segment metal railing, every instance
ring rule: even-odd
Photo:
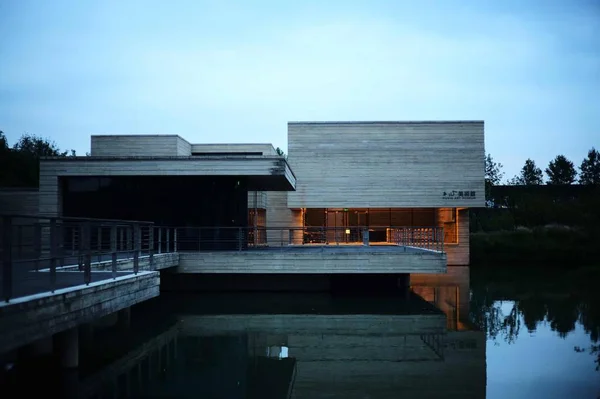
[[[118,275],[139,272],[140,258],[145,256],[145,260],[152,269],[155,243],[153,222],[62,217],[50,217],[34,215],[0,215],[0,249],[1,271],[0,275],[2,296],[5,301],[21,296],[44,292],[53,292],[57,289],[109,279],[115,279]],[[131,266],[124,271],[117,270],[117,263],[124,259],[132,259]],[[94,266],[98,262],[109,262],[111,267],[102,272]],[[168,245],[164,250],[169,251]]]
[[[405,247],[403,248],[413,247],[440,252],[444,252],[444,235],[443,228],[439,227],[402,227],[398,228],[389,228],[387,235],[390,243]]]
[[[250,248],[271,247],[282,248],[292,246],[331,245],[396,245],[408,247],[415,247],[443,252],[443,229],[438,227],[365,227],[252,227],[155,227],[163,231],[162,236],[157,244],[160,253],[162,247],[166,246],[169,250],[176,251],[231,250],[244,250]]]

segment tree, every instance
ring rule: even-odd
[[[588,153],[587,158],[583,159],[580,167],[579,184],[600,184],[600,153],[593,147]]]
[[[500,182],[504,174],[501,170],[504,166],[500,163],[496,163],[492,158],[491,154],[488,154],[485,159],[485,178],[486,184],[489,184],[491,186],[498,185]]]
[[[10,149],[4,134],[0,131],[0,186],[15,187],[36,187],[39,183],[39,157],[47,156],[66,157],[70,151],[61,151],[54,142],[34,135],[24,134]],[[74,156],[75,152],[71,149],[70,154]]]
[[[20,137],[18,142],[14,144],[13,149],[22,153],[26,153],[38,158],[44,156],[66,156],[70,152],[68,151],[61,152],[55,142],[30,134],[26,134]]]
[[[4,152],[9,150],[8,142],[5,135],[4,136],[4,132],[0,130],[0,153],[4,153]]]
[[[552,161],[551,161],[545,171],[549,178],[546,184],[561,185],[568,185],[574,183],[576,178],[577,173],[575,169],[574,164],[563,155],[559,155]]]
[[[510,182],[510,184],[519,185],[538,185],[543,184],[543,177],[542,170],[536,166],[534,161],[530,159],[527,159],[519,175],[515,176]]]
[[[501,170],[503,166],[501,163],[496,163],[492,158],[491,154],[487,154],[485,158],[485,195],[486,201],[491,200],[491,187],[499,184],[504,174]]]

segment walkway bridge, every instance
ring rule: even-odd
[[[160,270],[172,268],[175,273],[220,274],[366,274],[438,273],[446,271],[446,255],[443,249],[443,232],[438,228],[388,228],[386,243],[370,243],[368,228],[340,229],[329,228],[195,227],[173,227],[157,226],[150,222],[79,218],[13,215],[0,216],[0,253],[1,265],[0,282],[2,302],[0,306],[0,354],[52,335],[65,333],[80,325],[113,313],[127,310],[131,306],[159,295],[160,285]]]

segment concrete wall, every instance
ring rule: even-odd
[[[36,214],[38,213],[38,188],[0,188],[0,213],[19,214],[23,215]]]
[[[159,282],[160,278],[158,272],[142,272],[137,275],[131,275],[119,277],[115,280],[107,280],[91,283],[87,286],[80,286],[58,290],[54,293],[40,294],[34,296],[15,299],[9,303],[0,303],[0,354],[34,341],[54,334],[107,315],[159,295]]]
[[[153,265],[150,264],[149,257],[146,255],[140,256],[138,266],[140,271],[153,271],[165,269],[177,266],[179,265],[179,254],[175,252],[168,253],[158,253],[154,254]],[[117,259],[117,271],[133,271],[134,263],[132,258],[125,259]],[[112,271],[112,261],[93,262],[91,264],[91,269],[94,271]],[[64,271],[77,270],[79,266],[77,265],[66,265],[60,269]],[[47,271],[48,269],[43,270]]]
[[[91,135],[91,156],[115,156],[119,157],[126,156],[191,156],[191,145],[184,139],[176,135]]]
[[[262,251],[258,250],[242,251],[180,253],[180,264],[175,271],[179,273],[232,273],[245,274],[268,273],[291,274],[388,273],[446,273],[446,257],[438,254],[426,253],[381,252],[375,246],[373,250],[366,249],[356,253],[347,253],[331,248],[321,252],[299,249],[294,251],[282,250],[272,250]]]
[[[277,155],[275,148],[270,144],[256,143],[240,144],[236,143],[228,144],[191,144],[186,140],[177,135],[91,135],[91,156],[98,156],[189,156],[193,153],[221,153],[226,152],[230,153],[241,152],[260,152],[264,155]]]
[[[275,148],[270,144],[252,143],[248,144],[240,143],[235,143],[231,144],[191,144],[191,153],[208,153],[213,152],[217,153],[230,152],[261,152],[265,155],[277,155]]]
[[[288,240],[289,236],[288,230],[277,230],[277,228],[302,227],[301,211],[289,209],[287,205],[287,192],[269,192],[267,196],[266,218],[267,234],[267,240],[270,246],[279,246],[283,244],[282,240]],[[294,232],[294,242],[301,242],[301,231]]]
[[[448,265],[470,265],[470,253],[469,249],[470,245],[469,232],[469,213],[468,209],[459,209],[456,214],[457,238],[457,243],[444,243],[444,249],[448,257]],[[438,209],[437,226],[446,229],[449,227],[445,223],[448,213]]]
[[[469,227],[469,213],[468,209],[460,209],[457,216],[458,232],[458,244],[445,244],[444,249],[448,257],[448,265],[470,265],[470,253],[469,246],[470,248]]]
[[[484,124],[479,121],[453,122],[292,122],[288,124],[288,158],[290,166],[298,178],[297,191],[288,193],[288,207],[293,208],[305,208],[447,207],[473,207],[484,206]],[[464,195],[464,191],[469,191],[469,198]],[[475,198],[470,198],[471,191],[475,193]],[[458,191],[463,192],[463,196],[458,196]],[[457,195],[451,196],[453,190]]]
[[[248,194],[248,208],[251,209],[255,208],[255,207],[259,209],[266,209],[267,207],[268,196],[267,192],[263,191],[259,191],[257,192],[253,191],[249,191]],[[255,192],[256,194],[256,206],[255,203]]]

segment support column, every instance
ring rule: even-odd
[[[77,327],[55,334],[54,341],[56,353],[62,367],[67,368],[77,368],[79,365],[79,331]]]
[[[398,277],[398,286],[400,291],[402,295],[405,299],[409,299],[410,297],[410,274],[403,274]]]

